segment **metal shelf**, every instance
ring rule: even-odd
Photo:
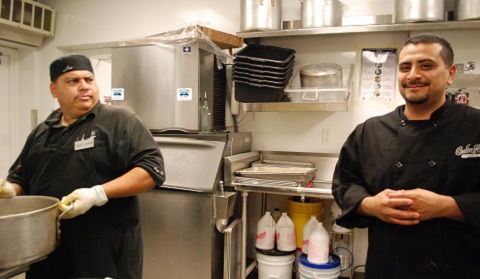
[[[312,188],[284,186],[276,186],[265,184],[266,185],[260,184],[253,185],[231,182],[237,191],[241,192],[242,200],[242,224],[241,263],[240,262],[241,274],[240,279],[246,279],[254,266],[255,262],[247,266],[246,262],[247,252],[247,236],[248,228],[247,230],[248,223],[247,221],[248,217],[247,213],[248,201],[248,192],[254,192],[268,194],[293,195],[297,196],[314,197],[329,199],[333,199],[331,192],[331,181],[313,181]]]
[[[299,187],[279,186],[263,185],[259,184],[255,185],[248,185],[234,182],[232,183],[237,191],[246,192],[253,192],[271,194],[295,196],[299,196],[314,197],[328,199],[333,199],[331,188],[331,182],[325,181],[314,181],[314,182],[311,188]]]
[[[339,34],[381,32],[421,31],[451,30],[480,29],[480,20],[472,20],[470,21],[456,21],[438,22],[416,23],[410,23],[379,25],[351,26],[321,27],[323,28],[295,29],[272,31],[237,32],[237,36],[245,38],[285,37],[290,36],[303,36],[322,35]]]
[[[269,103],[242,103],[244,111],[249,112],[314,112],[323,111],[327,112],[330,111],[339,112],[344,111],[348,111],[348,101],[343,102],[332,102],[298,103],[287,102]]]
[[[312,36],[340,34],[383,32],[422,31],[449,30],[457,30],[480,29],[480,20],[472,20],[468,21],[457,21],[437,22],[415,23],[390,24],[376,25],[350,26],[343,26],[301,29],[295,29],[271,31],[238,32],[237,35],[246,39],[250,39],[254,42],[258,42],[258,39],[264,38],[302,36]],[[298,103],[288,102],[264,103],[242,103],[244,111],[251,112],[317,112],[321,111],[328,112],[343,112],[348,111],[348,99],[347,101],[331,102]]]

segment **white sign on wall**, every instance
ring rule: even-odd
[[[397,49],[387,48],[389,49],[363,49],[362,54],[362,63],[360,87],[361,100],[366,101],[392,101],[394,95],[396,80],[396,71]]]

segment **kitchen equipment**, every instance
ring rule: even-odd
[[[235,53],[233,72],[233,79],[235,82],[235,97],[238,102],[276,102],[283,101],[285,97],[284,89],[293,73],[295,50],[273,46],[257,45],[250,45]]]
[[[300,71],[296,71],[285,89],[285,94],[288,95],[290,102],[300,103],[313,102],[341,102],[348,101],[352,85],[354,65],[352,64],[342,64],[342,85],[339,87],[329,86],[331,87],[303,87],[301,84],[301,78]]]
[[[300,0],[301,4],[301,8],[302,28],[313,28],[335,26],[339,25],[340,13],[340,4],[338,0]]]
[[[455,0],[454,15],[454,19],[457,20],[465,20],[480,19],[480,2],[475,0]]]
[[[57,198],[42,196],[17,196],[17,197],[5,199],[0,199],[0,240],[0,270],[12,268],[23,265],[32,263],[42,259],[55,250],[57,244],[60,237],[60,220],[66,211],[59,215],[57,207],[59,202]]]
[[[235,192],[229,191],[221,186],[223,179],[223,165],[224,157],[235,154],[241,154],[251,149],[251,133],[166,134],[154,132],[154,137],[163,155],[167,177],[160,190],[152,190],[140,195],[141,216],[144,245],[144,256],[143,279],[156,279],[160,273],[163,278],[182,278],[221,279],[224,273],[235,273],[235,270],[224,270],[224,260],[232,260],[238,251],[231,251],[233,244],[229,242],[226,248],[224,232],[231,233],[230,225],[230,218],[236,217],[235,206],[238,197]],[[232,267],[232,262],[225,268]],[[227,237],[237,237],[231,234]]]
[[[444,21],[445,15],[445,1],[441,0],[395,0],[395,22],[398,23],[421,22],[427,22]]]
[[[317,168],[300,167],[278,166],[271,165],[273,166],[257,166],[235,171],[237,175],[246,177],[255,178],[275,180],[300,182],[304,184],[312,180],[315,172]]]
[[[229,133],[225,131],[225,107],[226,71],[218,72],[216,56],[198,43],[185,44],[139,45],[114,48],[112,52],[112,88],[124,89],[124,100],[113,100],[113,105],[129,107],[138,113],[153,135],[163,155],[166,175],[166,180],[160,188],[139,195],[144,246],[143,279],[158,278],[159,274],[164,278],[182,278],[221,279],[225,273],[232,276],[224,278],[238,278],[234,265],[238,251],[231,251],[236,246],[225,240],[225,232],[230,240],[239,237],[231,234],[239,231],[238,226],[234,231],[229,220],[240,214],[234,210],[237,198],[236,192],[222,188],[224,157],[251,151],[251,133]],[[201,107],[205,92],[213,129],[208,133],[199,133],[201,121]]]
[[[139,115],[150,130],[160,130],[168,128],[177,128],[194,131],[199,131],[201,120],[201,110],[202,100],[206,93],[207,104],[210,109],[210,121],[213,131],[225,131],[225,94],[226,88],[223,84],[224,90],[217,90],[217,75],[225,75],[225,71],[218,72],[214,53],[201,49],[198,43],[185,45],[149,45],[118,47],[112,49],[112,91],[122,89],[124,93],[124,99],[116,99],[112,95],[112,104],[129,107]]]
[[[238,252],[242,250],[241,249],[242,240],[241,235],[241,231],[242,227],[241,218],[237,218],[226,228],[224,232],[225,237],[224,268],[224,275],[223,279],[235,279],[241,277],[241,261],[242,255]]]
[[[313,64],[305,66],[300,69],[300,79],[302,87],[316,87],[320,88],[331,87],[338,87],[342,86],[343,80],[342,72],[342,68],[340,65],[332,63],[321,63],[317,64]]]
[[[242,31],[266,31],[279,30],[281,29],[282,11],[282,0],[240,0],[240,18],[241,16],[240,29]]]
[[[264,68],[280,69],[287,68],[291,65],[289,64],[294,58],[296,51],[292,49],[283,48],[274,46],[260,45],[249,45],[234,54],[235,58],[234,62],[237,63],[242,62],[247,63],[251,66],[261,68],[266,67]]]

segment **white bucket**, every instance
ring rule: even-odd
[[[295,254],[293,254],[282,256],[271,256],[258,253],[257,255],[258,279],[292,279],[293,263],[295,260]]]
[[[300,275],[299,279],[337,279],[341,273],[340,266],[340,262],[341,264],[340,258],[336,255],[331,256],[328,263],[324,264],[314,264],[307,261],[307,255],[301,254],[299,257],[299,263],[298,272]]]

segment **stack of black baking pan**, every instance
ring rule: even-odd
[[[249,45],[244,48],[235,54],[233,70],[233,80],[235,84],[235,99],[240,102],[248,103],[265,102],[280,102],[288,99],[284,92],[284,88],[286,87],[293,72],[295,54],[295,50],[273,46],[255,45]]]

